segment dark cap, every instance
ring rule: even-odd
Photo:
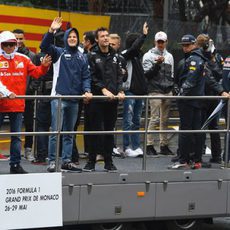
[[[188,34],[186,35],[185,35],[181,38],[181,42],[178,44],[194,44],[196,42],[196,38],[192,35]]]

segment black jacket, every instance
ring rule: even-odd
[[[37,90],[37,79],[31,78],[33,77],[28,77],[27,79],[27,83],[26,94],[30,95],[33,94],[34,94],[34,90]],[[17,51],[18,52],[25,55],[30,58],[30,59],[35,65],[35,53],[28,49],[27,47],[23,46],[24,47],[19,47]]]
[[[35,79],[38,86],[38,93],[44,95],[50,95],[51,93],[53,77],[53,65],[51,65],[47,73],[39,78],[40,79]],[[38,66],[41,65],[41,62],[44,57],[47,54],[43,52],[40,52],[36,54],[34,60],[35,60],[34,64]]]
[[[230,92],[230,55],[225,59],[223,67],[223,79],[222,84],[226,92]]]
[[[208,61],[205,66],[205,95],[220,95],[224,90],[221,84],[220,85],[220,81],[222,78],[222,70],[219,69],[218,64],[210,61]]]
[[[140,35],[133,43],[130,48],[127,49],[121,52],[122,56],[124,57],[127,62],[131,62],[132,64],[132,71],[131,80],[129,83],[129,76],[127,80],[123,85],[124,89],[125,90],[129,91],[132,93],[136,95],[143,95],[147,94],[147,86],[141,61],[142,54],[141,52],[141,48],[144,43],[146,36],[147,35]]]
[[[100,48],[96,45],[92,51],[92,52],[88,53],[88,57],[90,68],[91,75],[92,79],[91,86],[91,92],[95,95],[103,95],[102,93],[102,89],[105,88],[111,92],[115,95],[122,91],[122,81],[123,83],[121,69],[118,55],[115,51],[115,50],[110,47],[109,48],[109,52],[105,54],[101,52]]]

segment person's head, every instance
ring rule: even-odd
[[[119,50],[121,43],[121,39],[119,35],[117,34],[110,34],[109,37],[109,43],[112,48],[117,51]]]
[[[25,38],[24,31],[20,29],[16,29],[14,30],[13,31],[13,32],[17,40],[17,44],[18,48],[26,46],[25,45]]]
[[[65,32],[64,37],[64,41],[65,47],[74,48],[76,48],[79,44],[79,35],[77,29],[73,28],[71,28],[66,31]]]
[[[98,28],[95,32],[95,39],[98,44],[99,47],[101,48],[105,48],[109,47],[109,34],[108,29],[104,27],[102,27]]]
[[[206,34],[201,34],[197,36],[196,41],[197,47],[201,48],[205,51],[207,51],[209,47],[209,43],[210,37]]]
[[[17,47],[17,40],[15,36],[12,32],[8,31],[4,31],[0,34],[0,38],[1,48],[4,52],[4,53],[9,54],[11,54],[15,52]]]
[[[74,47],[77,46],[78,42],[78,40],[76,32],[73,30],[69,33],[68,37],[67,42],[70,47]]]
[[[196,40],[197,40],[197,45],[198,47],[203,49],[206,52],[210,52],[212,55],[215,51],[214,41],[210,38],[208,34],[202,34],[198,35],[198,36]]]
[[[84,49],[86,50],[90,50],[91,48],[95,43],[95,32],[93,31],[88,31],[84,33],[83,36],[82,44]]]
[[[182,47],[184,53],[188,53],[190,52],[197,47],[196,43],[196,39],[193,35],[187,34],[188,35],[184,35],[181,39],[181,41],[182,42],[178,43],[182,45]]]
[[[165,32],[161,31],[160,31],[156,33],[155,36],[155,45],[157,48],[158,49],[161,51],[162,51],[166,48],[167,44],[167,34]]]
[[[140,33],[128,33],[125,41],[125,48],[128,49],[129,49],[136,40],[139,36],[140,38]]]

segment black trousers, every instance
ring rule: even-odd
[[[212,158],[214,158],[216,159],[221,157],[221,143],[220,134],[218,133],[210,133],[211,146],[211,150]],[[220,101],[208,100],[205,102],[205,106],[203,110],[202,111],[202,124],[205,122],[208,117],[209,117],[216,107]],[[209,130],[217,130],[219,129],[218,120],[219,122],[219,117],[215,117],[210,123],[208,127]],[[206,134],[203,134],[203,141],[205,147]]]
[[[87,104],[85,104],[84,107],[84,131],[89,131],[91,126],[90,123],[90,106]],[[91,152],[90,151],[90,135],[84,135],[84,151],[87,153]]]
[[[223,161],[225,161],[226,155],[226,142],[228,141],[229,148],[228,149],[227,156],[228,154],[228,159],[227,163],[228,162],[230,161],[230,135],[228,139],[227,140],[227,135],[225,134],[224,146]],[[225,118],[226,123],[229,116],[227,109],[227,105],[226,105],[223,110],[224,118],[225,116]]]
[[[73,163],[74,162],[77,162],[79,159],[79,152],[77,146],[76,139],[77,135],[74,135],[73,142],[72,158]],[[83,102],[81,99],[79,102],[78,113],[78,115],[77,120],[74,127],[74,130],[77,131],[79,124],[80,126],[81,117],[83,106]]]
[[[180,132],[179,137],[180,162],[185,164],[185,162],[189,163],[189,161],[201,162],[202,152],[203,141],[203,137],[201,133],[181,133]],[[191,105],[184,102],[179,102],[178,104],[180,119],[180,130],[200,130],[201,128],[201,112],[202,112],[201,108],[197,108],[192,106]],[[191,153],[193,153],[193,157],[191,159]]]
[[[117,101],[110,102],[108,101],[100,102],[96,102],[92,101],[89,105],[90,115],[90,130],[93,131],[113,131],[114,129],[117,117],[117,105],[118,105]],[[95,162],[96,160],[96,155],[101,153],[104,157],[104,161],[107,162],[112,162],[112,154],[114,143],[114,135],[112,134],[105,135],[101,134],[97,134],[99,135],[90,135],[90,141],[91,145],[89,150],[89,160]]]
[[[48,132],[50,128],[51,124],[51,105],[49,100],[39,100],[38,102],[36,119],[37,123],[36,124],[36,130],[40,132]],[[48,155],[48,142],[49,136],[47,135],[40,135],[42,136],[37,136],[37,156],[36,156],[39,161],[44,161]]]
[[[24,120],[25,130],[27,132],[33,132],[34,116],[34,101],[32,100],[27,100],[26,99],[25,104]],[[32,148],[33,142],[33,136],[25,136],[25,141],[24,148]]]

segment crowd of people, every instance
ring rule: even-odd
[[[83,39],[81,45],[78,30],[70,27],[67,31],[62,31],[62,18],[56,16],[43,38],[40,47],[41,51],[37,54],[30,51],[25,45],[25,36],[23,30],[5,31],[0,34],[0,97],[4,97],[0,101],[0,128],[6,115],[9,116],[11,132],[21,132],[23,117],[26,131],[75,131],[79,124],[82,111],[84,111],[84,131],[102,131],[102,134],[84,135],[84,151],[88,160],[83,169],[79,168],[79,155],[75,135],[65,134],[60,137],[54,134],[48,136],[42,135],[36,136],[36,146],[32,136],[25,136],[25,158],[35,164],[45,164],[48,157],[48,172],[55,172],[57,168],[56,161],[57,147],[60,147],[61,159],[61,170],[78,172],[85,171],[95,171],[95,165],[99,156],[103,158],[105,171],[114,171],[118,168],[114,165],[112,154],[116,146],[114,135],[110,134],[103,134],[103,131],[114,131],[116,122],[119,100],[123,105],[123,131],[136,131],[140,129],[144,99],[126,98],[126,96],[135,96],[148,95],[153,97],[149,100],[150,112],[146,151],[147,156],[162,155],[175,155],[174,151],[169,148],[170,144],[166,133],[160,133],[159,152],[155,149],[157,142],[155,136],[150,132],[157,129],[158,123],[160,130],[166,130],[170,109],[170,100],[163,97],[172,95],[185,96],[219,95],[229,97],[230,79],[229,57],[224,60],[216,51],[213,40],[206,34],[200,34],[196,39],[193,35],[187,34],[182,37],[180,43],[185,56],[176,66],[172,54],[167,50],[168,38],[166,33],[162,31],[157,32],[154,37],[154,46],[143,55],[141,49],[148,35],[148,24],[144,23],[141,33],[129,33],[124,41],[126,50],[120,51],[121,41],[119,34],[110,34],[107,28],[101,27],[94,31],[88,31],[83,34]],[[205,134],[201,133],[179,133],[177,155],[172,158],[172,169],[183,168],[191,168],[198,169],[202,167],[202,155],[205,150]],[[203,124],[218,104],[218,100],[177,100],[180,122],[180,130],[200,130]],[[143,150],[139,133],[124,133],[123,138],[123,153],[128,157],[134,157],[143,156]],[[10,173],[28,173],[21,167],[21,141],[20,136],[13,135],[11,139],[10,152]],[[219,133],[210,133],[211,139],[211,155],[210,162],[220,164],[225,158],[225,151],[223,158]],[[59,99],[39,99],[35,106],[33,100],[16,99],[17,95],[30,95],[73,96],[82,95],[84,99],[62,99],[59,106]],[[218,130],[218,115],[209,124],[208,129]],[[94,100],[93,95],[106,96],[106,99]],[[59,120],[57,113],[60,105],[61,115]],[[153,99],[158,95],[163,99]],[[34,126],[34,116],[36,121]]]

